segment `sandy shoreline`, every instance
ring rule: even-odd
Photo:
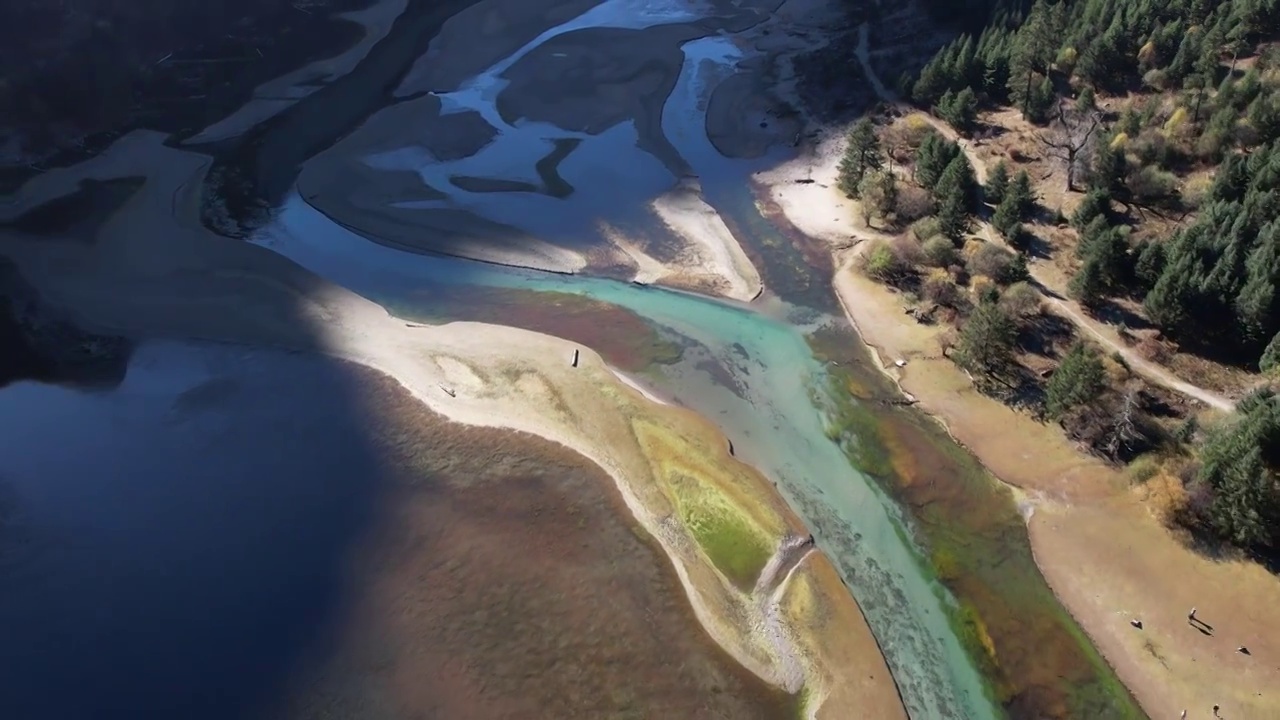
[[[1053,590],[1151,717],[1175,717],[1184,709],[1221,705],[1223,717],[1259,718],[1280,715],[1280,694],[1267,691],[1280,685],[1277,648],[1255,649],[1263,637],[1280,637],[1280,584],[1260,566],[1242,561],[1214,562],[1185,547],[1144,510],[1120,473],[1073,447],[1057,428],[1039,422],[975,391],[965,374],[942,355],[936,328],[920,325],[904,314],[901,296],[857,273],[853,266],[857,242],[882,235],[863,227],[852,204],[833,188],[842,146],[840,134],[829,130],[815,152],[755,177],[798,230],[830,243],[839,263],[832,283],[845,311],[884,372],[999,479],[1019,489],[1031,510],[1027,526],[1036,562]],[[1212,602],[1219,635],[1232,638],[1207,642],[1197,633],[1186,631],[1183,615],[1193,605],[1203,611]],[[1233,587],[1231,597],[1215,596],[1205,589]],[[1252,648],[1252,658],[1233,652],[1238,644]],[[1140,617],[1146,627],[1139,634],[1128,623]]]
[[[373,114],[359,128],[303,164],[297,183],[299,193],[326,216],[369,239],[409,251],[437,253],[538,270],[615,274],[634,267],[635,279],[749,302],[761,293],[760,275],[725,224],[685,178],[692,169],[663,132],[663,107],[686,66],[682,43],[709,35],[715,27],[757,15],[719,2],[712,16],[637,29],[592,27],[553,37],[531,50],[500,75],[505,86],[492,102],[503,121],[517,126],[494,127],[500,121],[469,109],[455,113],[426,91],[450,91],[503,56],[476,49],[475,36],[491,37],[510,53],[548,27],[578,15],[593,3],[588,0],[558,0],[547,7],[503,1],[476,5],[450,18],[396,93],[404,99]],[[595,152],[640,152],[665,169],[674,190],[648,187],[659,180],[647,175],[635,180],[613,168],[595,168],[577,158],[588,150],[572,149],[562,158],[579,170],[560,180],[560,191],[576,189],[589,198],[598,187],[617,185],[624,194],[637,194],[671,228],[681,247],[669,253],[648,245],[646,238],[629,238],[625,248],[596,230],[601,223],[635,222],[635,217],[612,218],[590,200],[545,197],[535,168],[513,158],[478,158],[489,146],[527,122],[550,130],[534,130],[564,140],[584,133],[589,139],[629,124],[635,134],[634,148],[616,147]],[[531,227],[503,213],[504,204],[517,203],[543,217],[564,216],[553,228]],[[754,95],[753,85],[740,79],[718,92],[717,109]],[[442,177],[424,181],[417,169],[436,162],[456,162],[458,182]],[[736,127],[709,118],[707,131],[718,139],[733,134]],[[458,57],[451,63],[427,63],[450,51]],[[625,165],[642,159],[625,153],[617,159]]]
[[[320,352],[367,366],[392,377],[423,403],[454,422],[530,433],[569,447],[606,470],[639,523],[653,535],[671,561],[700,622],[722,647],[759,678],[794,691],[803,683],[822,703],[808,708],[815,717],[846,717],[849,703],[878,708],[877,717],[902,717],[901,703],[876,644],[852,597],[837,583],[824,555],[810,553],[775,590],[776,611],[729,583],[677,516],[679,477],[695,477],[773,544],[806,531],[761,475],[729,456],[723,435],[693,412],[653,403],[618,379],[590,348],[529,331],[472,323],[426,326],[402,322],[377,305],[314,276],[263,247],[210,235],[195,219],[206,158],[163,146],[160,135],[141,133],[121,141],[128,152],[109,152],[83,167],[39,178],[5,209],[14,213],[73,188],[81,176],[145,175],[146,184],[84,244],[8,234],[2,246],[51,305],[65,310],[88,327],[145,338],[202,339]],[[834,615],[848,619],[837,636],[817,631]],[[859,679],[856,699],[839,686],[848,674]]]
[[[758,272],[718,213],[703,200],[696,181],[687,180],[680,183],[676,188],[653,201],[651,207],[665,225],[678,236],[685,239],[691,252],[697,259],[680,264],[714,270],[712,276],[702,283],[723,283],[719,294],[732,299],[749,302],[759,296],[763,289]]]

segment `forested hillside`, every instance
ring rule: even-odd
[[[994,378],[1021,397],[1038,396],[1039,413],[1061,422],[1069,434],[1096,450],[1118,441],[1148,455],[1134,471],[1140,481],[1161,473],[1175,477],[1181,489],[1169,516],[1183,524],[1264,555],[1280,546],[1280,434],[1275,431],[1277,400],[1269,389],[1248,393],[1280,368],[1280,120],[1280,0],[1065,0],[1031,3],[976,0],[924,3],[931,14],[960,33],[917,73],[898,78],[899,93],[979,145],[1001,148],[981,193],[959,147],[906,120],[889,118],[879,141],[911,167],[909,183],[928,191],[929,213],[902,212],[903,191],[893,190],[892,218],[910,223],[913,238],[869,250],[864,269],[958,315],[959,336],[950,356],[979,378]],[[1050,352],[1058,368],[1045,384],[1012,361],[1030,345],[1047,343],[1025,286],[1028,256],[1034,255],[1064,269],[1064,291],[1129,338],[1128,321],[1160,331],[1153,343],[1209,359],[1238,376],[1262,372],[1234,389],[1247,396],[1234,416],[1201,431],[1192,414],[1174,424],[1146,421],[1160,412],[1105,376],[1099,354],[1077,338],[1068,353]],[[969,214],[982,215],[1017,255],[973,236]],[[883,206],[882,179],[845,189]],[[1093,432],[1120,417],[1136,419],[1130,431]],[[956,297],[957,285],[967,285],[976,302]],[[1110,375],[1129,369],[1117,354]],[[1131,460],[1134,454],[1108,452],[1112,460]],[[1029,139],[1022,148],[1009,138]]]

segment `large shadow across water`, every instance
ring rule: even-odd
[[[11,255],[39,287],[61,290],[43,299],[6,267],[0,282],[0,615],[0,717],[24,720],[285,717],[314,718],[795,717],[797,700],[770,688],[732,661],[699,626],[668,560],[630,516],[609,477],[581,457],[533,437],[456,426],[431,413],[386,377],[316,354],[171,339],[191,336],[310,350],[324,346],[323,332],[297,304],[319,281],[264,249],[185,236],[185,228],[150,222],[138,208],[169,212],[178,199],[160,168],[85,184],[0,226],[0,263]],[[475,0],[414,1],[357,67],[237,140],[198,149],[215,154],[208,193],[221,192],[233,220],[248,220],[288,190],[301,164],[394,99],[390,93],[446,21]],[[537,33],[539,6],[511,2],[517,47]],[[441,72],[470,76],[510,50],[495,46],[473,54],[477,67],[446,63]],[[76,326],[86,318],[120,330],[122,336],[89,334]],[[126,205],[138,226],[103,231]],[[165,236],[167,243],[132,243],[129,232]],[[51,307],[51,299],[80,311],[75,317]]]
[[[142,343],[117,387],[75,388],[19,380],[0,391],[0,636],[0,715],[28,720],[63,718],[408,717],[423,718],[662,717],[793,717],[795,699],[766,687],[725,655],[699,626],[664,555],[631,519],[608,477],[581,457],[528,436],[456,426],[431,413],[387,377],[317,355],[204,344]]]

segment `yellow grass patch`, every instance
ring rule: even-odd
[[[744,466],[734,461],[726,462],[682,436],[653,422],[636,417],[631,424],[659,487],[671,502],[679,518],[713,566],[737,587],[747,589],[752,586],[787,530],[785,520],[761,498],[751,496],[752,478],[743,477],[747,472]]]

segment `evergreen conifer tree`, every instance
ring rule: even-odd
[[[1050,378],[1045,388],[1046,414],[1051,418],[1057,419],[1073,408],[1090,403],[1097,399],[1106,386],[1105,373],[1101,360],[1096,352],[1082,343],[1077,342],[1064,357],[1062,361]]]
[[[849,132],[847,147],[839,166],[839,188],[849,197],[857,197],[859,190],[859,184],[868,170],[879,169],[883,161],[878,139],[875,134],[874,127],[869,118],[863,118],[857,122]]]
[[[1007,163],[1001,159],[988,175],[987,182],[984,188],[984,195],[987,202],[999,205],[1003,199],[1010,181]]]

